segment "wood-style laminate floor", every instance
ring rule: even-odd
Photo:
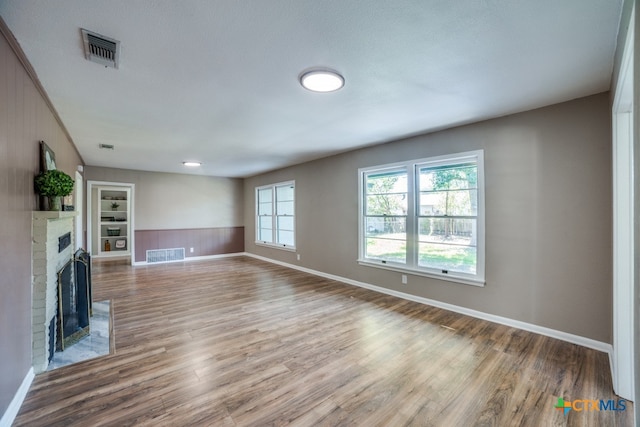
[[[114,315],[115,354],[37,375],[16,420],[16,426],[125,426],[129,425],[178,426],[471,426],[475,425],[512,426],[631,426],[633,407],[628,401],[626,411],[570,411],[567,416],[553,408],[558,399],[618,399],[612,392],[608,355],[565,342],[362,289],[245,257],[133,268],[114,261],[93,263],[94,300],[112,300]]]

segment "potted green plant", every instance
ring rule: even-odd
[[[112,210],[115,211],[117,210],[120,205],[118,203],[114,202],[111,205]]]
[[[45,171],[36,176],[34,181],[35,185],[35,191],[40,195],[48,198],[48,209],[54,211],[61,210],[61,197],[64,197],[72,193],[74,185],[74,180],[67,174],[59,170],[54,170]]]

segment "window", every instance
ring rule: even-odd
[[[291,181],[256,188],[256,243],[295,250],[295,183]]]
[[[483,150],[376,167],[360,169],[360,247],[359,262],[363,264],[478,285],[484,284],[484,203]]]
[[[408,199],[407,173],[405,169],[378,171],[366,175],[366,194],[364,218],[364,225],[366,238],[364,242],[365,254],[367,258],[379,260],[383,262],[390,261],[405,264],[407,260],[406,247],[407,236],[406,232]]]

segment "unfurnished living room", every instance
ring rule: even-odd
[[[635,426],[640,419],[635,397],[640,391],[640,262],[640,179],[638,62],[635,0],[412,0],[356,2],[325,0],[58,0],[0,0],[0,190],[3,250],[0,259],[0,426]]]

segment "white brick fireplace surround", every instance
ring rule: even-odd
[[[45,371],[48,365],[49,345],[49,331],[50,323],[56,315],[58,299],[57,274],[73,256],[75,239],[74,232],[74,220],[78,212],[53,211],[34,211],[33,215],[32,228],[32,323],[32,364],[36,374]],[[71,233],[71,243],[62,252],[58,252],[59,238],[67,233]]]

